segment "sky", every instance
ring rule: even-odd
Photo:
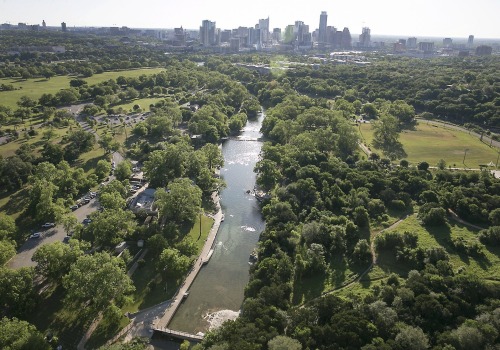
[[[343,0],[246,0],[88,0],[0,0],[0,23],[16,23],[40,24],[44,19],[48,26],[59,26],[64,20],[69,28],[76,26],[127,26],[133,28],[172,28],[182,26],[186,29],[198,29],[204,19],[215,21],[218,28],[231,29],[240,26],[254,26],[260,18],[270,18],[270,28],[282,28],[299,20],[309,25],[311,31],[318,28],[321,10],[328,12],[328,24],[341,29],[348,27],[352,33],[360,33],[363,26],[370,27],[372,35],[395,35],[462,38],[472,34],[477,38],[500,38],[500,0],[359,0],[355,1]]]

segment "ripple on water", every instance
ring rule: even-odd
[[[239,316],[239,312],[231,310],[222,310],[215,312],[206,314],[203,318],[210,324],[209,326],[209,330],[213,330],[219,328],[225,321],[230,320],[234,320]]]
[[[242,229],[246,231],[253,232],[257,231],[256,230],[255,228],[248,226],[241,226]]]

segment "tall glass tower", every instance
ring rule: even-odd
[[[318,42],[321,43],[327,43],[327,13],[326,11],[322,11],[320,17],[319,29],[318,38]]]

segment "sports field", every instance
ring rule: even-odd
[[[469,168],[479,168],[479,166],[493,162],[495,165],[498,155],[498,150],[482,142],[474,136],[470,135],[466,132],[447,129],[428,124],[421,120],[414,131],[405,131],[400,134],[400,140],[407,155],[406,159],[411,163],[414,164],[424,161],[428,162],[431,166],[435,166],[440,159],[444,159],[447,166],[458,167],[464,167],[463,162],[465,155],[465,165]],[[370,147],[372,151],[382,155],[382,152],[374,148],[372,144],[373,138],[373,132],[371,124],[361,124],[359,130],[362,136],[362,140]]]

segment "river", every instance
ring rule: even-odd
[[[234,318],[239,310],[243,300],[244,289],[249,279],[249,257],[258,242],[259,234],[263,231],[265,224],[261,216],[258,204],[255,197],[245,192],[254,188],[256,176],[253,170],[255,165],[259,158],[262,142],[255,140],[262,136],[260,130],[265,113],[261,113],[256,120],[249,120],[238,139],[230,139],[223,143],[222,150],[225,164],[221,171],[221,175],[227,186],[221,193],[221,205],[225,218],[220,227],[215,242],[214,253],[210,261],[200,272],[191,287],[189,296],[179,308],[171,322],[169,328],[195,334],[199,332],[206,332],[210,325],[215,325],[228,318]]]

